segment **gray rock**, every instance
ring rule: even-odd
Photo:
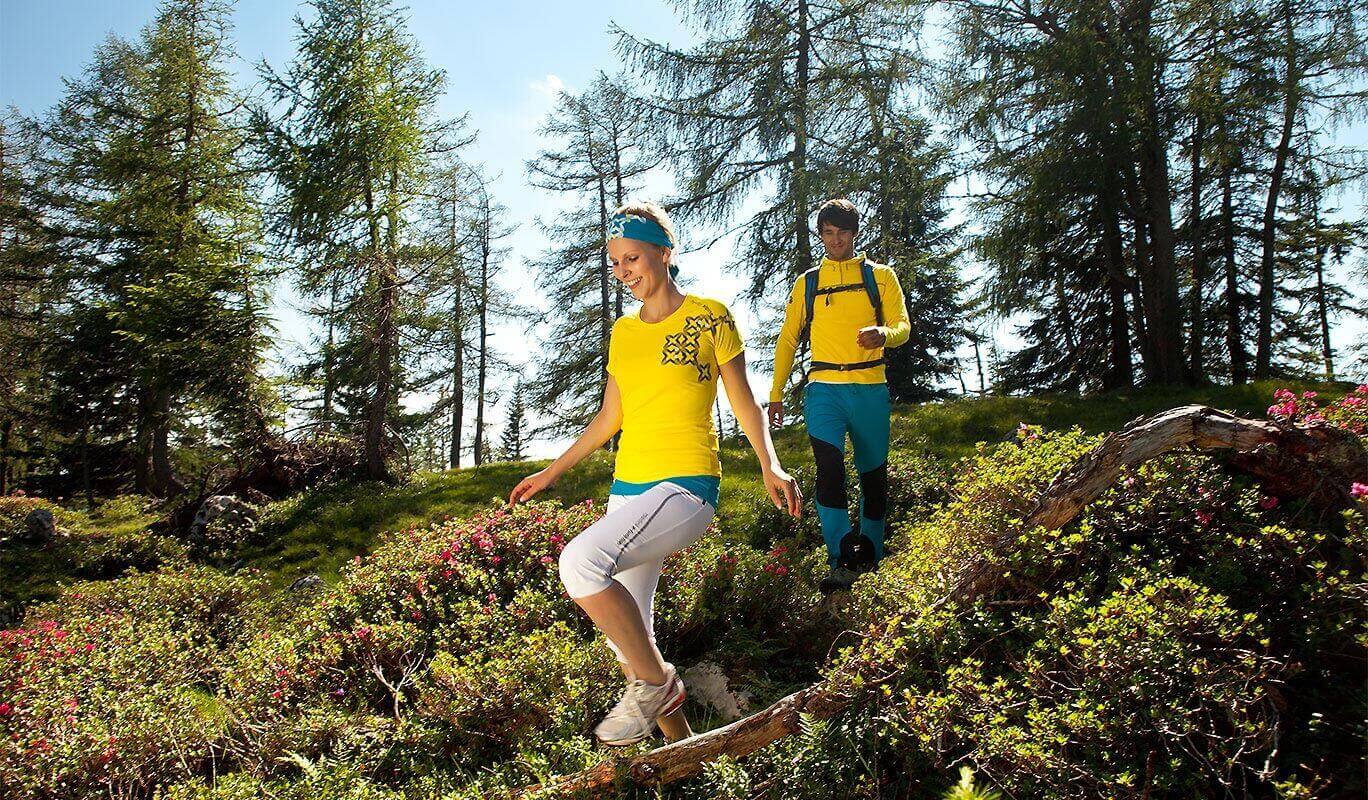
[[[28,513],[24,521],[25,539],[28,543],[45,544],[53,539],[56,531],[55,521],[51,510],[44,508],[35,508]]]
[[[249,539],[255,534],[258,517],[258,512],[256,507],[229,494],[208,497],[202,504],[188,530],[190,542],[197,545],[236,545]]]
[[[730,723],[751,711],[753,698],[746,692],[734,692],[730,690],[728,678],[718,664],[704,660],[685,669],[682,677],[689,696],[715,710],[725,723]]]
[[[314,573],[300,578],[290,584],[289,589],[292,591],[304,593],[310,593],[318,591],[324,588],[325,584],[322,578]]]

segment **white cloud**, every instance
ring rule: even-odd
[[[545,78],[541,80],[534,80],[529,84],[529,88],[535,92],[552,99],[556,98],[565,88],[564,83],[560,77],[554,74],[547,74]]]

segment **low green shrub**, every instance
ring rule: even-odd
[[[246,612],[260,588],[249,579],[191,567],[184,572],[151,573],[109,582],[79,584],[65,591],[57,601],[31,610],[22,628],[0,631],[0,736],[0,784],[18,796],[65,797],[142,794],[197,773],[222,755],[229,723],[215,695],[227,648],[243,640]]]
[[[1362,771],[1344,767],[1357,761],[1364,734],[1362,605],[1368,547],[1361,511],[1328,514],[1299,501],[1282,501],[1219,469],[1217,456],[1175,453],[1131,472],[1062,530],[1025,529],[1020,523],[1047,482],[1094,441],[1078,433],[1047,434],[1027,426],[1009,443],[984,447],[960,465],[950,501],[908,533],[913,544],[856,585],[851,609],[868,634],[842,653],[832,668],[855,688],[875,676],[887,679],[873,706],[850,712],[884,719],[882,757],[895,754],[901,771],[932,787],[952,764],[969,763],[994,785],[1013,795],[1052,798],[1136,795],[1208,796],[1227,793],[1296,796],[1354,795],[1364,790]],[[974,601],[927,611],[955,570],[984,555],[996,532],[1016,532],[1006,557],[992,560],[996,588]],[[1346,413],[1309,424],[1334,424],[1352,431],[1357,419]],[[1357,401],[1339,402],[1357,414]]]

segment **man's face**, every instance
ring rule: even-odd
[[[838,227],[830,223],[823,223],[818,231],[828,257],[834,260],[847,260],[854,256],[854,244],[855,232]]]

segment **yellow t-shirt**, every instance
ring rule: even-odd
[[[811,353],[814,361],[842,364],[865,362],[882,358],[884,349],[902,345],[910,337],[910,323],[902,289],[892,268],[871,262],[882,305],[886,341],[883,348],[865,349],[858,344],[857,335],[862,328],[877,325],[876,318],[867,293],[863,289],[820,295],[816,301],[810,333]],[[770,402],[780,402],[793,365],[801,331],[807,317],[805,279],[800,276],[793,286],[786,308],[785,319],[776,344]],[[842,262],[823,257],[818,274],[818,288],[862,283],[863,253]],[[813,370],[808,379],[814,382],[873,384],[885,382],[885,365],[854,370]]]
[[[615,466],[615,478],[634,484],[673,477],[721,474],[717,436],[711,411],[721,366],[745,350],[733,316],[722,302],[689,294],[670,317],[655,323],[642,322],[637,312],[618,318],[612,330],[607,368],[619,387],[623,410],[622,431]]]

